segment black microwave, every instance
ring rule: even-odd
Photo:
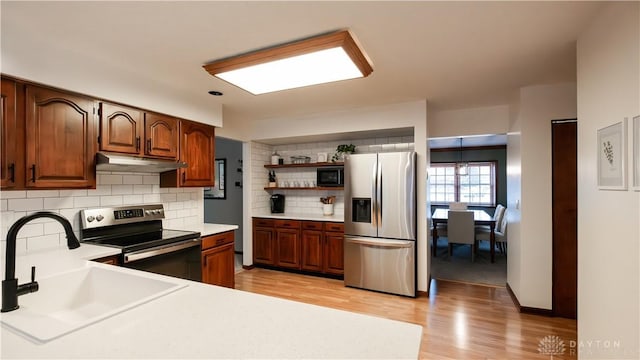
[[[340,167],[341,168],[317,168],[317,187],[340,187],[344,186],[344,168]]]

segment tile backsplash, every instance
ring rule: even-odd
[[[77,236],[80,228],[79,215],[80,210],[90,208],[129,205],[163,203],[165,211],[164,227],[169,228],[200,224],[204,222],[203,188],[159,188],[159,174],[98,171],[97,176],[97,188],[88,190],[29,190],[1,191],[0,196],[0,240],[5,241],[8,229],[18,219],[33,212],[45,210],[56,212],[69,219]],[[50,219],[35,219],[23,227],[18,234],[17,252],[25,252],[67,245],[64,231],[60,224]]]
[[[252,185],[252,215],[266,214],[270,212],[269,199],[271,193],[285,194],[285,212],[292,213],[322,215],[322,204],[319,197],[336,196],[336,200],[334,208],[334,213],[339,216],[344,214],[344,191],[340,190],[275,190],[267,191],[263,188],[268,184],[268,169],[264,168],[264,164],[270,164],[271,156],[275,150],[286,163],[291,163],[291,156],[309,156],[312,162],[317,162],[319,153],[327,154],[329,161],[334,153],[336,148],[340,144],[356,144],[356,153],[367,153],[401,151],[412,151],[414,147],[414,136],[405,136],[401,137],[389,137],[365,139],[283,145],[273,146],[256,142],[252,142],[252,159],[251,163]],[[294,182],[304,183],[316,180],[316,170],[313,166],[308,168],[287,168],[275,169],[278,182],[286,181],[290,184]]]

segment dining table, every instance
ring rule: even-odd
[[[495,263],[495,219],[484,210],[450,210],[453,211],[472,211],[474,214],[474,225],[482,225],[489,226],[490,230],[490,253],[491,263]],[[448,220],[449,209],[443,208],[438,208],[434,210],[432,216],[433,228],[432,233],[433,239],[432,254],[436,254],[437,240],[438,237],[437,232],[437,224],[447,224]]]

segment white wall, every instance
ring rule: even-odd
[[[510,108],[509,130],[507,138],[507,200],[505,216],[507,217],[507,235],[508,239],[507,256],[507,282],[514,292],[521,292],[518,290],[522,287],[521,276],[521,267],[523,255],[521,245],[521,216],[520,205],[522,190],[522,171],[521,136],[522,138],[521,120],[519,116],[520,94],[518,91],[511,103]]]
[[[565,84],[529,86],[520,89],[516,119],[511,121],[513,128],[508,139],[508,203],[510,224],[508,229],[509,239],[508,282],[522,306],[544,309],[552,309],[552,197],[551,174],[551,120],[576,118],[576,83]]]
[[[623,358],[640,359],[640,193],[631,191],[605,191],[597,189],[597,130],[629,117],[640,115],[640,2],[619,2],[607,5],[578,39],[577,53],[578,107],[578,340],[587,345],[579,353],[581,358]],[[609,340],[611,345],[608,349],[602,342]]]
[[[449,110],[430,110],[428,116],[429,117],[428,130],[430,138],[441,137],[463,136],[493,134],[503,134],[507,132],[509,127],[509,105],[494,106]]]
[[[159,188],[159,174],[141,173],[127,173],[98,171],[97,176],[97,189],[83,190],[24,190],[4,191],[0,192],[1,220],[0,239],[4,242],[10,225],[20,218],[33,212],[46,210],[58,213],[70,221],[77,236],[80,229],[79,213],[81,209],[127,205],[163,203],[165,211],[164,228],[180,228],[203,223],[203,188]],[[35,219],[23,227],[18,234],[17,252],[35,251],[62,246],[66,246],[66,238],[62,225],[50,219]]]
[[[415,150],[418,156],[418,187],[417,191],[418,201],[418,287],[419,291],[428,291],[429,265],[429,253],[427,224],[426,171],[429,160],[429,155],[427,151],[427,106],[426,101],[410,102],[356,109],[292,118],[257,121],[249,124],[243,133],[242,138],[249,141],[258,141],[262,139],[269,139],[338,133],[345,133],[358,131],[406,128],[410,127],[414,129]],[[253,197],[252,191],[261,191],[266,194],[263,188],[264,184],[254,184],[261,175],[263,180],[266,173],[262,156],[270,152],[267,145],[263,149],[253,148],[249,145],[244,148],[244,157],[248,155],[252,158],[262,159],[257,162],[252,161],[250,166],[245,167],[246,172],[255,171],[260,175],[248,180],[253,184],[245,187],[245,206],[252,206],[246,202]],[[251,235],[246,232],[244,240],[245,255],[243,260],[245,265],[251,265],[250,253],[246,249],[251,246]],[[245,211],[244,227],[250,226],[252,213]]]

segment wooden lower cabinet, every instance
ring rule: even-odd
[[[273,266],[276,265],[275,250],[276,237],[275,234],[274,221],[269,219],[253,219],[253,263],[256,264],[269,265]]]
[[[93,261],[105,264],[113,265],[118,266],[120,265],[119,255],[111,255],[113,256],[108,256],[91,260]]]
[[[318,230],[306,230],[302,230],[302,251],[301,258],[302,262],[301,266],[302,270],[308,271],[323,272],[323,245],[324,243],[323,232]]]
[[[204,283],[222,286],[230,288],[234,288],[235,284],[235,266],[234,243],[234,232],[231,231],[202,238],[202,282]]]
[[[276,266],[285,268],[300,269],[300,229],[280,228],[276,228],[276,251],[277,257]]]
[[[324,241],[323,272],[326,273],[336,275],[344,275],[344,232],[325,232],[324,236],[325,242]]]
[[[339,276],[343,276],[343,243],[344,235],[343,224],[313,221],[285,220],[276,220],[264,218],[253,218],[253,241],[254,265],[265,265],[289,269]]]

